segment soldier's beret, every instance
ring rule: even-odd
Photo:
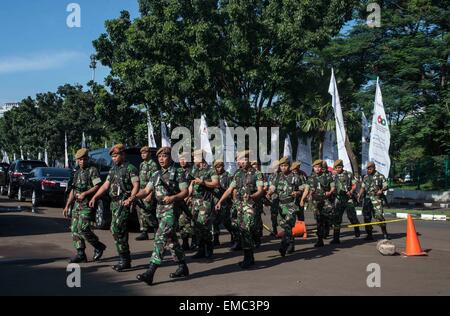
[[[337,168],[339,166],[343,167],[343,160],[339,159],[335,161],[333,167],[333,168]]]
[[[322,168],[327,169],[328,169],[328,165],[326,161],[324,160],[322,160]]]
[[[366,168],[372,168],[370,167],[375,168],[375,163],[373,161],[369,161],[371,162],[368,162]]]
[[[222,165],[223,167],[224,163],[223,160],[218,159],[214,161],[213,166],[216,167],[220,165]]]
[[[272,168],[277,168],[279,165],[279,160],[274,160],[272,163]]]
[[[254,165],[259,165],[258,161],[256,160],[252,161],[251,162],[252,167]]]
[[[140,151],[141,153],[145,152],[149,152],[150,150],[148,146],[145,146],[141,148]]]
[[[299,161],[294,161],[296,162],[293,162],[291,166],[291,170],[296,170],[294,169],[300,168],[301,164]]]
[[[88,156],[89,150],[85,148],[82,148],[80,149],[76,152],[75,158],[77,159],[80,159],[86,156]]]
[[[289,158],[285,156],[286,157],[282,157],[279,161],[279,165],[286,164],[286,163],[289,164]]]
[[[194,160],[200,160],[200,158],[203,162],[205,155],[206,157],[205,151],[201,149],[197,149],[195,150],[194,150],[193,154]]]
[[[109,153],[111,156],[114,155],[119,154],[124,151],[125,148],[123,144],[118,144],[114,145],[111,149]]]
[[[158,150],[156,155],[158,156],[162,154],[170,155],[171,153],[171,148],[169,147],[162,147]]]
[[[238,160],[244,158],[248,158],[250,156],[250,152],[249,150],[245,150],[237,153],[237,158]]]
[[[181,159],[188,160],[190,159],[190,153],[186,152],[181,152],[183,153],[180,153],[178,157],[179,157],[180,161]]]
[[[322,168],[323,162],[323,161],[319,159],[317,160],[315,160],[312,165],[313,167],[317,165],[320,165]]]

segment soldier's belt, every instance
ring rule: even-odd
[[[294,202],[296,200],[292,197],[287,197],[289,198],[279,199],[279,203],[281,204],[285,204]]]

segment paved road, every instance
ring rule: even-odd
[[[450,223],[415,221],[423,249],[429,249],[429,257],[404,257],[400,256],[384,257],[376,251],[376,242],[367,243],[361,239],[355,240],[350,231],[346,232],[341,246],[327,246],[319,250],[311,247],[316,239],[312,236],[305,241],[298,239],[295,253],[282,259],[278,253],[278,241],[266,236],[263,244],[256,254],[257,265],[254,269],[243,271],[236,265],[241,259],[241,252],[230,252],[227,247],[228,235],[220,236],[225,245],[217,250],[213,260],[209,261],[191,259],[192,253],[187,255],[191,275],[190,279],[173,281],[167,276],[177,268],[168,259],[157,272],[154,286],[150,287],[136,281],[134,276],[146,269],[152,248],[152,241],[135,241],[136,233],[130,233],[130,243],[133,255],[133,270],[122,273],[115,272],[110,267],[117,259],[110,231],[95,231],[107,246],[103,262],[83,264],[81,274],[81,288],[67,288],[67,258],[73,254],[68,220],[62,218],[60,209],[56,207],[44,207],[32,214],[29,202],[17,203],[0,196],[0,295],[201,295],[399,295],[450,295]],[[389,224],[388,228],[394,242],[401,252],[405,246],[406,222]],[[381,288],[368,288],[366,281],[369,274],[366,269],[370,263],[378,263],[381,269]],[[92,249],[88,247],[87,254],[92,257]],[[314,224],[308,215],[307,224]],[[270,223],[270,218],[264,218],[264,223]],[[378,230],[375,237],[381,237]]]

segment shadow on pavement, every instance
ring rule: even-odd
[[[9,237],[20,236],[37,235],[70,232],[69,226],[71,225],[69,219],[48,217],[24,215],[11,215],[7,214],[0,217],[0,237]]]

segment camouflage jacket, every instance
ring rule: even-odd
[[[351,191],[352,185],[356,184],[356,180],[351,172],[344,170],[342,173],[334,175],[334,179],[336,187],[336,193],[338,196],[347,194],[347,192]]]
[[[129,195],[132,189],[132,184],[139,181],[139,172],[135,166],[128,162],[124,162],[120,165],[114,165],[109,172],[106,180],[110,182],[110,186],[109,191],[110,197],[114,199],[121,199],[125,193],[125,195]]]
[[[300,191],[300,188],[302,185],[300,177],[297,177],[297,175],[291,172],[287,174],[280,173],[278,177],[278,181],[274,182],[271,186],[271,190],[277,194],[279,199],[281,203],[287,203],[292,202],[296,199],[291,194],[296,191]]]
[[[201,168],[194,166],[191,171],[190,174],[190,178],[193,180],[197,178],[201,179],[206,181],[217,180],[219,179],[218,175],[215,173],[214,169],[209,166],[205,168]],[[193,188],[192,193],[192,197],[197,198],[205,198],[205,194],[209,192],[210,193],[214,192],[213,191],[213,190],[206,187],[206,186],[199,184],[195,184],[191,187]]]
[[[158,170],[158,165],[151,159],[147,161],[143,161],[140,165],[139,173],[140,189],[141,189],[145,188],[147,184],[150,180],[153,174]]]
[[[179,171],[180,168],[176,168],[173,164],[169,168],[156,171],[147,185],[146,188],[154,192],[154,193],[159,205],[163,203],[160,202],[167,196],[171,196],[178,193],[182,190],[188,187],[184,174]]]
[[[382,189],[384,190],[388,188],[388,184],[386,178],[382,174],[377,171],[372,175],[368,175],[364,176],[362,183],[362,188],[365,189],[365,193],[370,196],[375,195],[378,191]]]
[[[310,177],[309,177],[307,181],[307,185],[306,185],[310,190],[312,198],[316,200],[325,198],[324,197],[324,193],[329,191],[335,187],[335,183],[333,177],[331,173],[326,172],[319,175],[315,174],[317,173],[312,173]]]
[[[89,190],[95,186],[100,184],[101,182],[100,176],[97,168],[93,166],[90,166],[84,169],[79,168],[74,175],[73,184],[73,189],[75,193],[81,193],[85,192]],[[87,200],[88,196],[84,199]]]
[[[234,176],[230,185],[230,187],[235,188],[237,193],[236,199],[243,200],[244,195],[247,194],[249,195],[255,193],[258,189],[258,187],[262,187],[264,184],[263,174],[259,171],[253,168],[246,169],[248,170],[243,169],[239,169]]]
[[[219,178],[219,181],[220,187],[214,189],[214,195],[217,200],[220,199],[223,194],[228,188],[230,184],[232,178],[231,177],[227,171],[225,171],[221,174],[216,176],[220,177]]]

